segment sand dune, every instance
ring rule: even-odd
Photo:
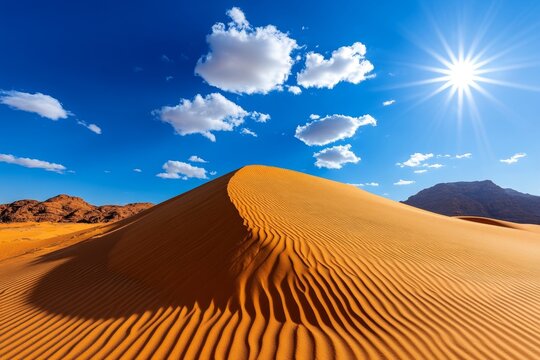
[[[433,214],[369,194],[354,187],[290,171],[270,167],[250,166],[225,176],[122,221],[73,235],[53,249],[44,244],[36,251],[0,261],[0,359],[184,358],[189,359],[311,359],[365,359],[536,359],[540,354],[540,234],[527,226],[516,228],[490,225]]]

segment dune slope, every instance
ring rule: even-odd
[[[94,231],[79,234],[63,249],[43,250],[0,261],[0,358],[51,358],[74,359],[106,358],[267,359],[311,358],[436,359],[534,359],[540,354],[540,234],[525,227],[513,228],[466,221],[433,214],[366,193],[351,186],[277,168],[250,165],[154,207],[134,217]]]

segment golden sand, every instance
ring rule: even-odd
[[[0,261],[0,359],[184,358],[189,359],[333,359],[534,359],[540,356],[540,235],[538,227],[525,225],[499,226],[437,215],[375,196],[354,187],[294,172],[270,167],[250,166],[211,182],[121,222],[72,235],[52,251],[42,244],[41,250]]]
[[[41,246],[53,246],[53,242],[47,240],[49,239],[96,227],[96,224],[68,223],[33,222],[23,222],[19,223],[14,223],[0,224],[0,260],[15,256],[29,252],[37,251]]]

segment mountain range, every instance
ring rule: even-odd
[[[484,181],[441,183],[423,190],[407,199],[402,203],[433,212],[450,216],[479,216],[520,223],[540,224],[540,196],[536,196],[501,187],[489,180]]]
[[[154,205],[150,203],[135,203],[124,205],[111,205],[95,206],[78,197],[62,194],[41,202],[36,200],[21,200],[13,202],[9,204],[0,204],[0,223],[19,222],[46,222],[79,223],[91,223],[110,222],[120,220],[136,214]]]

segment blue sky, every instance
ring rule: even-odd
[[[400,201],[424,188],[441,182],[491,179],[500,185],[540,196],[540,101],[540,4],[536,1],[316,1],[306,7],[305,2],[278,1],[148,2],[136,1],[48,2],[22,1],[4,2],[0,16],[0,204],[23,198],[45,199],[61,192],[80,196],[95,204],[143,201],[160,202],[247,164],[264,164],[288,168],[359,186],[377,194]],[[472,50],[472,57],[461,62],[471,73],[465,84],[456,79],[455,62],[448,53],[459,54],[460,44],[465,55]],[[462,90],[471,92],[460,107],[457,94]],[[429,97],[448,82],[450,86]],[[452,88],[458,89],[448,101]]]

